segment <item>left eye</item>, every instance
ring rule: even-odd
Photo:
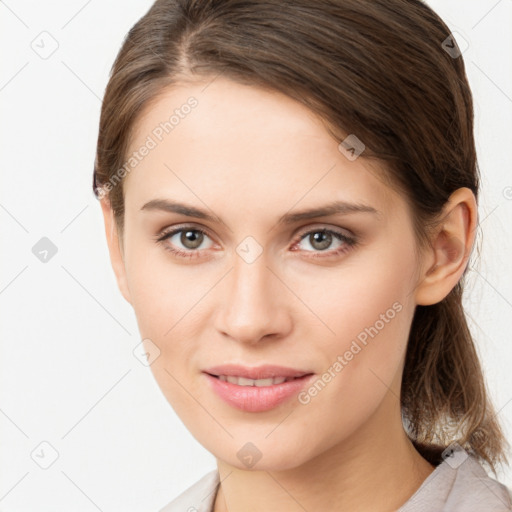
[[[318,230],[313,230],[301,235],[299,243],[306,241],[313,250],[305,249],[308,253],[313,251],[318,252],[325,251],[330,248],[335,241],[337,241],[339,246],[332,248],[333,250],[340,249],[354,244],[354,240],[339,232],[326,229],[316,229]]]

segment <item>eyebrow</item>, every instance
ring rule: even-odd
[[[291,213],[287,212],[278,219],[277,225],[289,225],[304,220],[319,217],[323,217],[338,214],[365,213],[379,214],[380,212],[371,206],[359,203],[351,203],[343,201],[335,201],[322,206],[303,210]],[[181,214],[186,216],[198,218],[212,222],[220,220],[206,211],[190,205],[166,199],[153,199],[146,203],[141,207],[141,211],[161,211]]]

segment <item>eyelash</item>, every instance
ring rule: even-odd
[[[357,245],[357,239],[354,237],[350,237],[342,233],[335,230],[324,228],[318,228],[304,232],[297,236],[293,242],[293,246],[299,243],[310,235],[316,233],[326,233],[331,234],[340,241],[344,243],[341,247],[330,251],[305,251],[313,254],[307,257],[318,258],[331,258],[345,253]],[[186,250],[174,249],[164,242],[176,234],[185,231],[192,231],[200,233],[211,238],[205,230],[194,226],[183,226],[167,231],[161,231],[155,238],[157,243],[162,244],[165,250],[170,252],[177,257],[190,258],[199,257],[200,250]]]

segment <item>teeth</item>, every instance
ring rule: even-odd
[[[293,377],[289,378],[281,377],[268,378],[264,379],[251,379],[242,377],[232,376],[219,375],[218,378],[222,381],[242,386],[253,386],[262,387],[280,384],[286,381],[293,380]]]

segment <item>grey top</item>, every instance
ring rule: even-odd
[[[494,479],[488,476],[483,467],[473,457],[466,457],[462,460],[443,460],[425,480],[417,491],[397,512],[512,512],[512,491]],[[166,506],[159,512],[212,512],[219,483],[219,475],[217,470],[213,470],[205,475]]]

